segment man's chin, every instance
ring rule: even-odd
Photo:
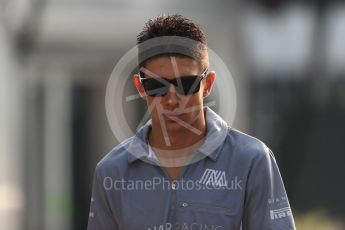
[[[168,132],[175,132],[182,131],[180,132],[190,131],[195,128],[193,125],[193,120],[195,119],[186,119],[186,117],[181,116],[179,117],[166,117],[165,121],[165,125]],[[190,128],[187,127],[189,126]]]

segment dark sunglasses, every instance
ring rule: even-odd
[[[207,68],[199,75],[183,76],[173,79],[160,78],[152,77],[141,77],[145,75],[141,70],[139,73],[139,78],[144,88],[147,95],[155,97],[160,96],[165,96],[169,89],[170,84],[174,85],[177,92],[181,95],[191,95],[197,93],[200,89],[200,82],[204,79],[207,74],[208,69]]]

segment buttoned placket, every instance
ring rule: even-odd
[[[183,167],[182,167],[178,177],[176,180],[172,180],[166,170],[165,171],[163,167],[158,166],[162,171],[166,178],[168,178],[171,183],[171,195],[169,211],[168,217],[168,221],[173,227],[172,229],[174,230],[177,222],[176,217],[176,212],[178,211],[177,207],[187,207],[187,206],[182,205],[187,203],[182,203],[180,206],[178,203],[179,198],[178,200],[179,193],[183,192],[178,184],[181,179],[183,178],[185,179],[187,175],[186,176],[186,172],[190,165],[188,162],[192,162],[194,156],[196,155],[192,154],[190,158],[187,158],[186,163]]]

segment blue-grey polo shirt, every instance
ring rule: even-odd
[[[152,230],[211,230],[231,229],[254,230],[287,230],[296,229],[289,203],[278,167],[272,151],[261,141],[228,126],[225,121],[209,108],[205,106],[206,114],[207,133],[203,143],[189,159],[189,163],[184,166],[177,181],[171,181],[166,172],[159,166],[159,162],[148,152],[147,134],[151,126],[151,121],[147,122],[135,135],[118,145],[97,164],[94,176],[88,226],[88,230],[114,229],[135,230],[139,229]]]

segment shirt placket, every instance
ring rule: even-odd
[[[180,193],[184,193],[183,192],[178,184],[180,182],[181,178],[185,178],[185,171],[187,170],[188,166],[188,164],[181,169],[178,179],[173,181],[169,180],[171,181],[171,197],[169,211],[168,222],[171,223],[172,227],[173,230],[175,230],[177,221],[176,214],[178,210],[177,208],[178,206],[178,197]],[[167,171],[163,170],[169,179],[170,178],[166,172]]]

